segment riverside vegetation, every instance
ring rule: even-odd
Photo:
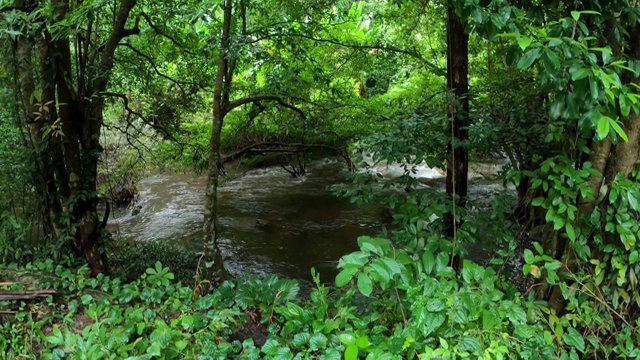
[[[10,359],[224,359],[228,358],[315,359],[640,359],[640,294],[638,290],[640,218],[640,4],[627,1],[408,0],[326,1],[176,1],[171,4],[142,0],[11,0],[0,3],[0,132],[0,357]],[[248,167],[279,165],[294,177],[304,177],[309,160],[337,156],[345,162],[345,181],[332,190],[356,203],[379,202],[389,207],[394,226],[354,240],[360,249],[339,259],[336,279],[327,279],[312,269],[313,287],[304,292],[296,279],[227,276],[220,248],[218,189],[226,178],[225,165],[239,162]],[[137,244],[114,238],[104,227],[115,206],[136,206],[136,184],[147,172],[167,169],[207,172],[201,257],[161,243]],[[494,195],[489,204],[476,203],[468,194],[469,159],[485,159],[499,154],[509,159],[500,178],[517,192]],[[446,189],[420,183],[412,174],[422,165],[446,169]],[[366,169],[364,162],[403,164],[403,175],[388,179]],[[470,243],[491,253],[482,265],[465,258]]]

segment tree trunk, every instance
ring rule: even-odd
[[[232,15],[232,0],[225,0],[224,11],[223,27],[216,80],[214,91],[214,99],[212,129],[209,151],[209,163],[204,220],[205,265],[208,278],[212,285],[216,285],[224,281],[227,277],[219,248],[219,235],[220,231],[218,219],[218,213],[219,209],[218,196],[219,177],[222,166],[221,153],[221,131],[225,115],[229,109],[229,86],[233,77],[234,62],[229,60],[229,43]]]
[[[106,89],[114,61],[114,53],[122,37],[138,33],[138,29],[125,29],[125,25],[136,0],[121,0],[113,25],[113,29],[103,46],[95,50],[94,56],[80,58],[77,47],[72,55],[71,47],[72,41],[67,37],[55,38],[49,31],[49,26],[56,26],[68,16],[69,4],[66,0],[52,0],[50,4],[43,4],[55,9],[53,22],[42,24],[36,32],[16,38],[15,49],[18,61],[17,68],[20,91],[27,121],[27,128],[36,157],[36,162],[41,178],[47,222],[51,237],[69,239],[77,254],[87,259],[93,275],[107,271],[106,258],[99,248],[100,240],[104,233],[104,224],[100,222],[97,209],[98,202],[96,185],[97,165],[101,150],[99,140],[103,117],[104,99],[99,95]],[[28,1],[16,1],[16,6],[29,14],[37,9],[38,4]],[[78,67],[100,69],[94,74],[84,74]],[[83,34],[77,38],[90,38],[93,34]],[[78,83],[73,86],[74,73]],[[38,63],[37,70],[33,64]]]
[[[596,200],[600,195],[602,183],[611,183],[620,172],[625,178],[629,176],[635,165],[640,155],[640,115],[632,110],[627,117],[620,114],[623,124],[624,131],[628,138],[626,142],[619,138],[617,144],[613,145],[609,137],[598,142],[594,141],[591,147],[591,154],[589,159],[595,169],[604,175],[591,175],[587,180]],[[561,259],[570,273],[577,270],[577,256],[571,247],[570,241],[559,242],[556,258]],[[640,28],[637,24],[626,30],[629,34],[626,55],[633,59],[640,59]],[[559,315],[563,314],[567,305],[559,286],[554,286],[547,299],[551,308]],[[602,249],[608,244],[615,244],[615,239],[603,233],[604,243],[601,247],[593,242],[593,237],[589,244],[592,251],[592,257],[602,260],[604,253]],[[597,205],[593,199],[580,199],[579,209],[583,216],[589,216]],[[640,78],[631,72],[624,72],[623,77],[623,83],[640,85]]]
[[[464,26],[452,5],[447,10],[447,79],[448,101],[448,115],[451,122],[451,141],[448,151],[446,185],[446,190],[455,205],[451,213],[445,217],[447,234],[456,240],[457,234],[457,228],[461,225],[455,220],[456,214],[455,207],[464,207],[467,194],[468,151],[462,143],[468,140],[469,112],[468,81],[468,36],[465,32]],[[457,261],[452,257],[452,265],[457,266]]]

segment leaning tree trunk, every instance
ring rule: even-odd
[[[458,224],[455,219],[455,207],[464,207],[467,194],[468,151],[462,143],[468,139],[469,113],[468,80],[468,36],[465,32],[464,25],[452,6],[448,6],[447,11],[447,79],[448,101],[448,113],[451,123],[451,142],[448,149],[446,185],[446,190],[454,205],[451,214],[445,217],[447,234],[456,240]],[[452,265],[457,267],[457,262],[452,253]]]
[[[70,15],[69,1],[63,0],[52,0],[49,5],[56,11],[52,22],[42,24],[34,32],[19,36],[14,43],[20,91],[27,121],[27,128],[36,157],[36,164],[43,182],[42,189],[51,237],[64,237],[70,241],[77,254],[86,259],[94,275],[106,271],[106,256],[99,250],[100,238],[104,231],[105,220],[100,221],[97,209],[98,202],[96,184],[98,159],[101,151],[99,140],[103,117],[104,98],[100,95],[106,90],[111,70],[114,64],[114,53],[120,41],[126,36],[138,33],[138,28],[124,29],[135,0],[121,0],[114,18],[112,31],[100,47],[94,47],[90,54],[88,47],[77,47],[93,38],[92,27],[88,26],[86,32],[73,27],[72,41],[67,37],[54,36],[49,29],[55,26],[67,26],[60,23]],[[15,1],[16,8],[28,13],[38,10],[38,3],[27,1]],[[72,43],[76,47],[71,51]]]

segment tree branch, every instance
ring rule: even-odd
[[[139,118],[147,125],[157,130],[160,130],[167,138],[176,143],[181,144],[167,129],[162,126],[155,125],[140,113],[135,111],[129,107],[129,101],[128,97],[124,94],[120,93],[106,92],[102,92],[96,95],[100,96],[111,97],[115,97],[119,98],[123,100],[123,105],[125,109],[129,114],[133,114]]]
[[[123,46],[130,49],[139,56],[147,60],[154,70],[155,73],[159,76],[166,79],[175,84],[179,87],[183,95],[186,96],[186,92],[182,85],[182,84],[186,84],[191,85],[192,83],[185,82],[181,82],[169,76],[162,73],[157,67],[151,57],[143,53],[128,43],[119,43],[119,46]]]
[[[111,69],[112,69],[114,60],[113,56],[117,47],[119,42],[125,37],[133,34],[135,29],[126,29],[125,26],[131,10],[136,5],[136,0],[121,0],[120,4],[112,31],[103,47],[102,53],[103,55],[98,68],[104,70],[97,75],[93,85],[93,91],[98,92],[104,91],[106,89]]]
[[[333,150],[342,150],[342,148],[324,144],[313,144],[277,142],[264,142],[247,146],[231,154],[221,156],[223,163],[227,163],[235,160],[247,154],[276,153],[296,153],[308,148],[323,148]]]
[[[186,53],[193,55],[197,55],[195,53],[185,48],[185,46],[177,40],[171,36],[166,33],[161,31],[151,20],[149,15],[144,12],[142,12],[138,15],[144,18],[149,26],[158,34],[166,38],[179,48],[184,49]]]
[[[242,98],[236,100],[230,101],[227,110],[227,112],[233,109],[246,104],[254,102],[258,102],[264,100],[269,100],[278,102],[282,106],[286,108],[290,109],[296,112],[304,119],[306,119],[306,115],[303,110],[299,108],[284,101],[281,96],[272,94],[263,94],[259,95],[255,95]]]
[[[362,45],[356,44],[344,43],[333,39],[317,38],[309,35],[292,33],[292,34],[273,33],[259,38],[252,42],[258,42],[265,39],[270,39],[276,37],[295,37],[302,38],[318,42],[330,43],[331,44],[353,49],[370,50],[374,49],[399,53],[407,55],[417,59],[437,74],[444,76],[446,75],[446,70],[424,59],[420,53],[416,49],[410,50],[379,44]]]

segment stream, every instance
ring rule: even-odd
[[[310,270],[312,266],[322,274],[323,281],[331,281],[337,273],[336,265],[340,257],[357,249],[357,236],[379,234],[383,225],[389,225],[382,206],[375,204],[356,205],[333,195],[330,190],[332,184],[343,181],[341,173],[345,163],[331,159],[326,159],[309,164],[306,177],[294,178],[280,167],[272,167],[248,171],[242,176],[225,183],[219,190],[221,235],[220,246],[227,270],[233,275],[248,273],[260,276],[273,273],[292,278],[311,280]],[[134,215],[130,208],[115,210],[108,228],[118,236],[134,241],[162,241],[171,242],[190,250],[202,251],[202,225],[206,177],[182,173],[167,172],[147,177],[137,184],[139,192],[139,212]],[[504,191],[503,185],[493,182],[470,182],[470,192],[478,196],[490,196],[497,191]],[[443,182],[443,175],[425,166],[417,172],[426,182]],[[394,177],[397,170],[393,165],[380,164],[370,170]]]

